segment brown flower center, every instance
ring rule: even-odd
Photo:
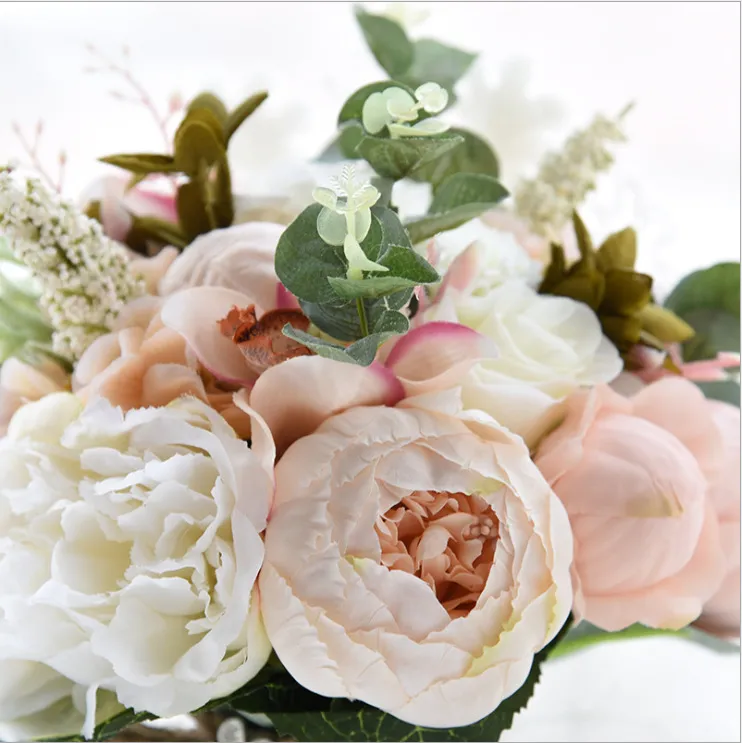
[[[381,561],[387,568],[402,570],[417,576],[428,583],[441,603],[453,618],[465,615],[473,608],[486,583],[494,558],[499,531],[499,522],[488,503],[476,494],[415,491],[377,518],[376,529],[381,549]]]

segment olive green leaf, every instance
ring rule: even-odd
[[[176,206],[179,223],[189,242],[193,241],[196,237],[213,229],[207,212],[201,185],[198,182],[192,181],[180,185],[177,191]]]
[[[254,94],[244,101],[228,114],[224,123],[224,134],[227,142],[247,118],[252,115],[259,106],[268,98],[268,91],[261,91]]]
[[[637,253],[637,238],[636,231],[632,228],[627,228],[611,235],[604,241],[597,252],[597,257],[601,270],[616,269],[633,270],[635,265]]]
[[[222,125],[226,122],[228,115],[227,108],[221,99],[213,93],[207,92],[203,92],[195,97],[187,106],[186,115],[198,109],[208,109]]]
[[[131,214],[132,224],[127,239],[127,245],[138,244],[143,247],[142,243],[151,240],[170,246],[183,248],[190,242],[180,226],[158,218]]]
[[[173,157],[169,155],[150,154],[142,153],[136,153],[134,154],[118,154],[99,158],[99,161],[108,164],[121,168],[137,175],[145,175],[164,173],[175,173],[180,172]]]

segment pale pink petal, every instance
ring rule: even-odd
[[[165,247],[153,257],[149,258],[138,255],[131,260],[130,267],[133,273],[140,275],[144,280],[148,294],[157,295],[159,282],[166,273],[172,263],[177,257],[179,253],[178,249],[171,247]]]
[[[481,360],[496,358],[497,350],[492,341],[478,332],[460,324],[444,322],[431,322],[414,329],[399,339],[387,357],[385,364],[398,377],[408,396],[443,390],[457,384],[475,363]]]
[[[278,282],[276,286],[276,303],[275,305],[276,309],[301,309],[300,305],[296,297],[284,287],[282,283]]]
[[[466,289],[475,277],[479,264],[477,247],[476,243],[472,243],[454,259],[445,275],[440,291],[450,287],[456,290],[462,290]]]
[[[315,356],[291,359],[267,370],[259,377],[248,398],[252,409],[265,420],[273,435],[279,455],[295,440],[312,432],[327,418],[346,409],[358,406],[393,405],[404,397],[403,389],[392,373],[379,364],[364,367]]]
[[[218,322],[225,317],[233,306],[245,307],[252,303],[250,299],[239,292],[221,287],[194,287],[170,295],[163,304],[161,311],[161,318],[164,325],[180,333],[203,365],[220,380],[242,385],[251,385],[255,379],[255,375],[248,366],[242,353],[236,344],[220,332]]]

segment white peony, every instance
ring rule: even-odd
[[[473,294],[486,294],[495,287],[510,279],[521,279],[534,288],[540,283],[543,271],[543,264],[531,257],[517,241],[513,233],[491,227],[479,218],[470,221],[453,230],[439,234],[435,239],[435,249],[437,253],[437,268],[443,275],[452,267],[460,267],[462,263],[466,264],[470,273],[467,277],[467,291]]]
[[[477,363],[467,375],[462,386],[465,407],[486,411],[500,423],[529,441],[538,436],[549,422],[547,413],[555,408],[555,404],[580,387],[610,382],[622,371],[622,361],[615,346],[603,335],[598,318],[587,305],[565,297],[540,295],[521,280],[510,280],[483,296],[450,289],[444,292],[439,301],[426,310],[421,320],[458,322],[490,338],[498,347],[499,357]]]
[[[0,442],[0,698],[0,739],[17,740],[52,732],[90,734],[98,717],[115,694],[121,704],[164,717],[189,712],[242,686],[262,668],[270,652],[252,590],[265,553],[260,533],[264,529],[272,497],[273,442],[259,417],[254,416],[252,449],[240,439],[220,416],[200,401],[183,398],[164,408],[135,409],[125,414],[101,399],[84,408],[76,396],[59,392],[22,408],[11,421],[7,437]]]

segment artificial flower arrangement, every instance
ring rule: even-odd
[[[595,244],[579,215],[580,204],[612,160],[610,143],[623,141],[623,115],[597,118],[509,194],[498,179],[499,163],[491,144],[469,130],[447,126],[445,112],[474,55],[430,39],[411,40],[400,22],[358,9],[356,18],[387,78],[354,92],[339,112],[337,136],[321,157],[337,171],[298,211],[273,206],[268,216],[233,193],[227,151],[231,136],[267,97],[259,92],[231,111],[214,94],[200,94],[186,106],[168,153],[115,155],[102,159],[131,175],[126,188],[108,188],[79,207],[10,167],[0,172],[0,233],[2,238],[0,416],[0,740],[106,739],[133,722],[215,709],[262,717],[278,734],[298,740],[497,740],[534,692],[542,662],[594,642],[667,632],[735,651],[740,622],[739,264],[721,264],[686,276],[662,305],[653,294],[651,277],[636,270],[637,236],[630,227]],[[425,214],[403,219],[394,199],[412,180],[432,194]]]

